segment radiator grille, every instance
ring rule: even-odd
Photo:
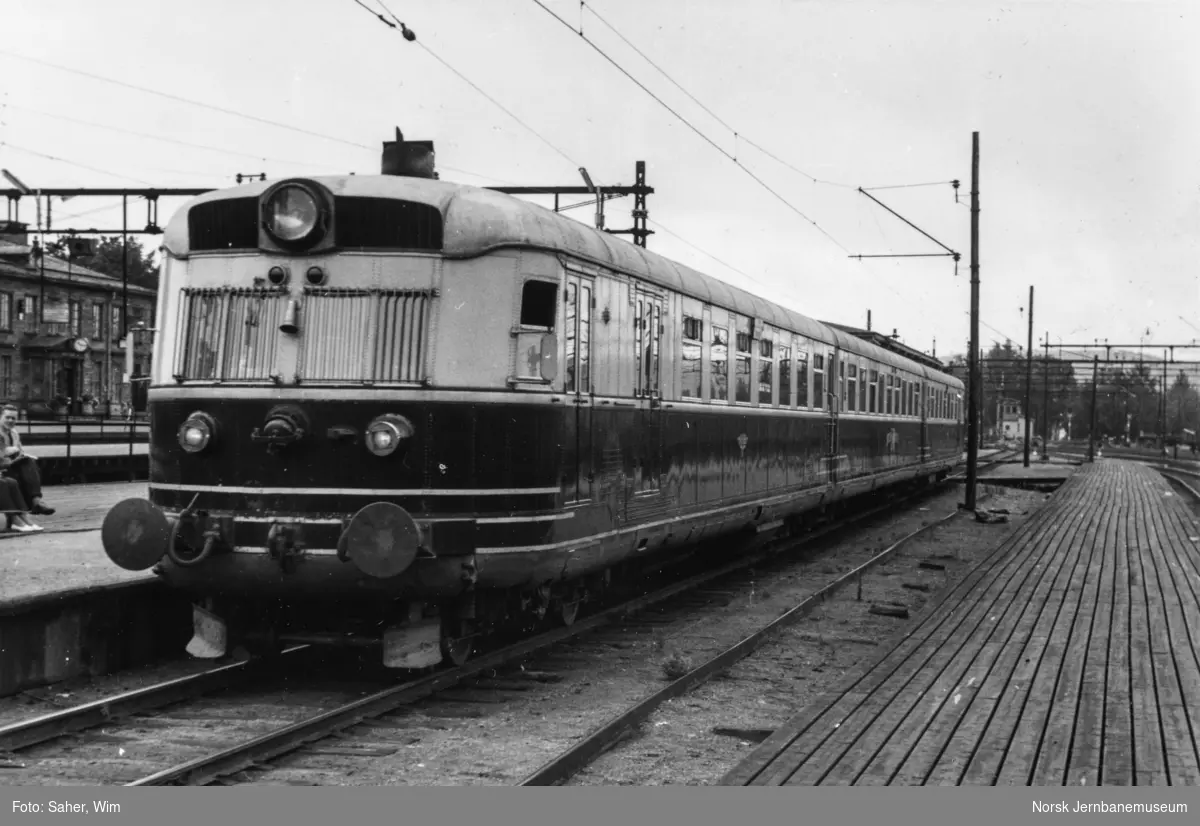
[[[279,331],[287,299],[286,293],[277,289],[206,289],[184,288],[181,300],[176,376],[188,380],[251,381],[269,379],[275,365]]]
[[[304,338],[298,374],[305,381],[417,382],[425,378],[424,366],[427,335],[430,292],[414,290],[367,290],[306,288],[302,312]]]

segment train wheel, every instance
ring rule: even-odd
[[[475,644],[474,629],[468,620],[443,620],[442,632],[440,646],[443,657],[455,667],[464,665],[474,652]]]

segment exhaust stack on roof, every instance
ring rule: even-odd
[[[400,129],[396,128],[396,141],[384,142],[382,155],[381,174],[432,179],[437,179],[438,175],[435,170],[435,155],[433,141],[405,141]]]

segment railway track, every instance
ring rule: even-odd
[[[465,685],[467,691],[518,691],[553,681],[552,674],[523,672],[521,661],[674,600],[685,610],[706,604],[707,597],[688,596],[797,549],[806,547],[928,495],[924,493],[880,505],[796,539],[776,540],[733,562],[676,582],[576,621],[572,626],[542,633],[480,656],[463,666],[380,688],[378,681],[289,688],[281,703],[291,714],[262,713],[261,697],[275,698],[279,683],[272,670],[312,654],[304,645],[288,650],[279,663],[243,662],[96,701],[0,728],[0,749],[19,764],[25,755],[52,766],[88,757],[92,743],[137,742],[155,732],[152,738],[202,752],[192,759],[172,761],[170,748],[160,755],[155,768],[133,779],[120,775],[125,785],[198,785],[220,782],[228,784],[239,772],[262,767],[298,751],[314,753],[312,745],[352,728],[375,722],[373,729],[405,728],[404,724],[385,718],[430,698],[448,697]],[[803,616],[814,605],[895,552],[910,536],[858,564],[853,572],[828,580],[786,615],[624,712],[548,763],[522,783],[527,786],[557,781],[606,748],[605,737],[615,737],[664,701],[685,691],[758,647],[778,628]],[[196,721],[215,722],[223,742],[236,745],[212,748],[194,732]],[[257,710],[256,725],[243,730],[235,721],[245,719],[249,710]],[[661,616],[645,618],[641,628],[655,628],[670,620]],[[328,754],[351,753],[342,747],[318,746],[315,752]],[[53,756],[59,745],[83,755],[79,758]],[[993,456],[982,468],[1010,459],[1012,453]],[[193,707],[218,691],[222,696]],[[933,524],[940,524],[954,515],[950,513]]]

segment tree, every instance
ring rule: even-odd
[[[119,279],[123,278],[122,254],[123,244],[121,236],[104,236],[97,245],[95,255],[72,259],[78,265]],[[154,260],[154,252],[146,250],[138,239],[132,237],[128,238],[128,276],[130,284],[157,290],[158,280],[158,267]],[[47,244],[47,252],[57,257],[67,258],[66,238],[60,237],[55,241]]]
[[[1194,431],[1200,431],[1200,393],[1191,384],[1186,373],[1181,369],[1167,395],[1168,431],[1173,434],[1181,434],[1185,428]]]

